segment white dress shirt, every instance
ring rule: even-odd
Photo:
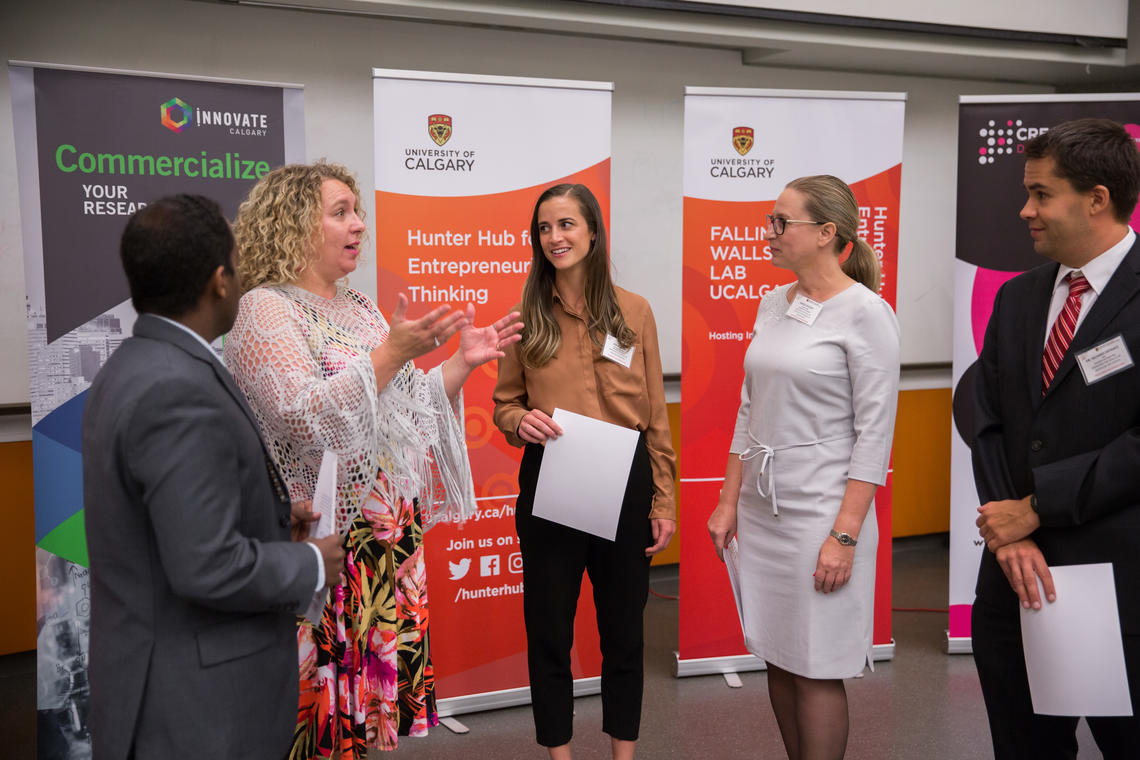
[[[1078,270],[1061,264],[1057,274],[1045,328],[1045,340],[1061,312],[1069,292],[1068,283],[1063,280],[1071,271],[1077,271],[1084,275],[1090,286],[1081,296],[1081,307],[1074,330],[1074,335],[1097,299],[1136,240],[1136,234],[1130,227],[1127,234],[1116,244],[1087,263]]]

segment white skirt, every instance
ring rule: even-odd
[[[865,518],[856,546],[851,580],[838,591],[826,594],[814,591],[814,578],[819,552],[835,521],[846,486],[852,444],[849,439],[775,451],[767,465],[773,471],[759,483],[765,495],[758,490],[757,479],[764,456],[743,461],[743,478],[737,514],[742,612],[746,646],[751,653],[791,673],[815,679],[840,679],[859,675],[869,663],[872,643],[875,573],[878,533],[874,503]]]

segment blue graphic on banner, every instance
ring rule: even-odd
[[[86,395],[85,391],[54,410],[33,428],[33,451],[36,542],[38,543],[62,523],[82,509],[82,469],[80,428]]]

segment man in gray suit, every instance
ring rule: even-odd
[[[295,618],[319,588],[337,581],[344,558],[338,535],[306,544],[290,542],[291,507],[281,479],[266,453],[251,411],[209,344],[233,325],[240,293],[234,270],[234,238],[217,204],[200,196],[179,195],[159,200],[134,214],[123,233],[120,254],[138,316],[133,335],[112,355],[89,389],[82,426],[85,516],[92,583],[89,675],[91,688],[89,724],[95,760],[170,758],[283,758],[296,722],[298,682]]]

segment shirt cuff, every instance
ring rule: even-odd
[[[325,577],[324,560],[318,547],[313,542],[305,542],[312,549],[316,556],[317,564],[317,581],[314,589],[314,593],[319,592],[325,585]]]
[[[655,496],[653,500],[649,517],[652,519],[668,519],[676,521],[677,517],[675,500],[671,497],[659,497]]]

